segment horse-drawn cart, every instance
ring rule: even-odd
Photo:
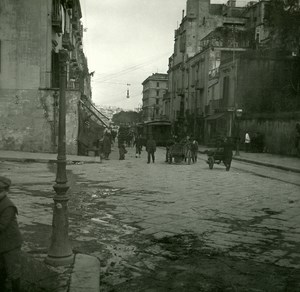
[[[171,145],[168,150],[168,162],[170,165],[173,161],[176,163],[181,163],[182,161],[186,161],[189,165],[191,162],[192,157],[190,143],[176,143],[172,145]]]
[[[216,148],[218,149],[213,149],[208,151],[207,154],[208,158],[207,160],[207,164],[208,164],[210,169],[213,169],[215,163],[219,165],[222,161],[223,162],[226,168],[226,171],[229,171],[231,164],[231,159],[233,158],[227,157],[224,154],[224,148]]]

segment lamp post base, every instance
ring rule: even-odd
[[[52,257],[48,255],[45,259],[45,263],[52,266],[56,267],[61,266],[65,266],[72,265],[74,261],[74,254],[70,254],[72,255],[61,257]]]

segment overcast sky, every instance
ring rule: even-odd
[[[83,26],[85,29],[83,42],[84,46],[84,51],[88,59],[89,72],[96,71],[92,79],[92,99],[98,105],[115,106],[127,109],[134,109],[142,105],[142,82],[153,73],[166,73],[168,66],[168,59],[173,52],[174,38],[174,31],[180,23],[182,16],[182,12],[186,7],[186,0],[81,0]],[[129,84],[130,98],[126,98],[127,83]],[[220,2],[226,2],[219,0],[213,3]]]

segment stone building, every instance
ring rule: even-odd
[[[240,32],[244,30],[246,19],[237,16],[243,11],[243,7],[236,7],[236,1],[229,0],[227,5],[219,4],[211,4],[209,0],[187,0],[186,15],[184,15],[179,27],[175,32],[174,54],[169,58],[168,83],[168,91],[164,98],[164,113],[174,126],[174,131],[181,135],[185,133],[193,134],[199,141],[204,141],[205,137],[206,125],[205,117],[212,113],[208,111],[209,99],[209,89],[211,85],[211,78],[218,76],[218,69],[220,65],[221,52],[231,52],[241,50],[238,46],[238,38],[241,38]]]
[[[91,99],[90,78],[82,44],[83,28],[81,21],[81,8],[79,0],[28,0],[24,1],[10,0],[2,0],[0,6],[0,102],[0,149],[40,152],[56,152],[57,143],[59,76],[59,50],[67,50],[69,57],[67,64],[67,89],[66,93],[67,109],[66,125],[67,129],[66,142],[68,154],[77,154],[77,142],[79,130],[79,112],[78,103],[83,94]]]
[[[213,4],[205,0],[187,0],[187,10],[178,29],[175,31],[174,52],[169,59],[168,82],[168,90],[163,99],[164,105],[164,114],[172,123],[174,132],[180,135],[190,134],[195,136],[201,143],[213,145],[218,137],[230,136],[237,139],[242,137],[247,129],[253,137],[253,142],[257,136],[264,137],[264,150],[272,153],[293,154],[294,149],[293,142],[295,125],[300,116],[300,108],[298,84],[300,84],[300,63],[299,56],[293,51],[283,51],[282,46],[274,41],[275,28],[271,26],[268,17],[270,0],[251,1],[248,3],[230,0],[225,5]]]
[[[167,90],[168,78],[167,74],[158,73],[154,73],[142,82],[143,87],[143,98],[142,102],[143,118],[144,121],[158,120],[163,119],[163,97]]]

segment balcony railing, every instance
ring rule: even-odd
[[[53,13],[52,16],[52,26],[55,32],[58,33],[62,33],[62,17],[60,13]]]
[[[72,51],[73,50],[73,46],[71,41],[70,34],[65,32],[62,37],[62,46],[66,49],[70,51]]]
[[[209,71],[209,79],[212,79],[220,77],[219,76],[219,67],[217,68],[215,68]]]

